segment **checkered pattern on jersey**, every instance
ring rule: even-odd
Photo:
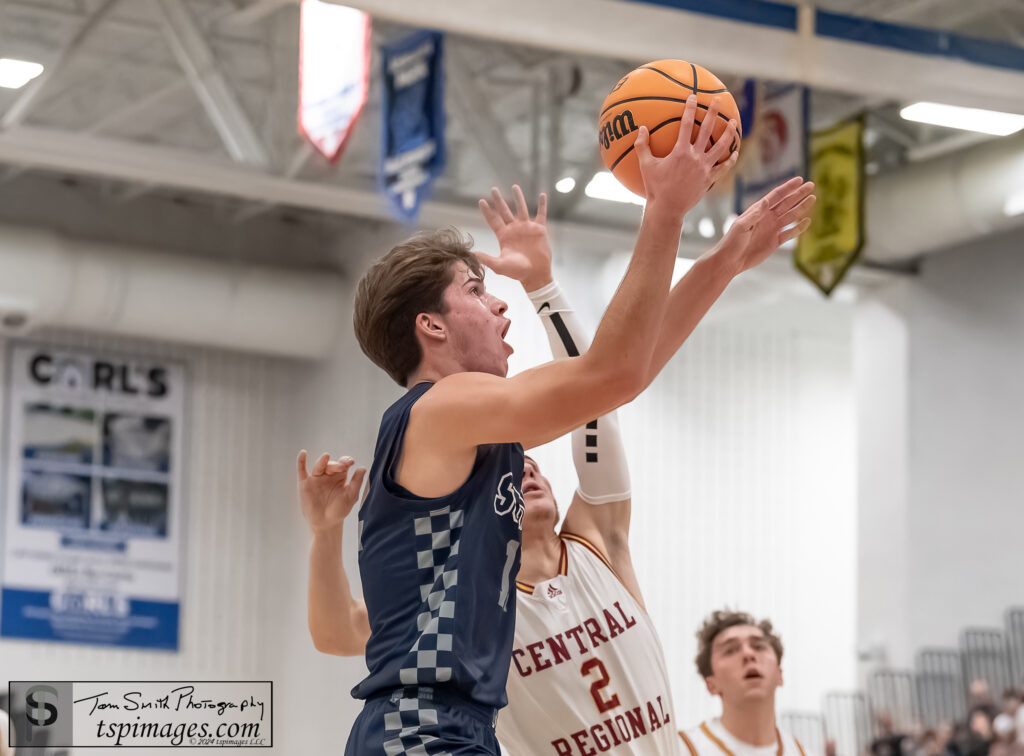
[[[427,747],[430,743],[438,740],[436,736],[420,734],[421,726],[438,726],[438,712],[430,704],[414,696],[398,698],[398,711],[386,713],[384,725],[386,739],[383,745],[386,756],[398,756],[406,754],[410,756],[451,756],[447,751],[431,754]]]
[[[430,685],[449,681],[452,677],[455,598],[458,580],[458,565],[459,545],[464,513],[461,509],[453,511],[448,506],[414,519],[417,562],[420,578],[421,607],[417,617],[417,628],[420,634],[400,669],[400,682],[404,685]]]

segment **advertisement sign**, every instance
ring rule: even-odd
[[[175,363],[21,343],[11,344],[7,362],[4,449],[2,556],[0,595],[0,636],[81,643],[177,649],[180,590],[179,560],[184,534],[182,512],[184,367]]]

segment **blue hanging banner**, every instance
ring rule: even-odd
[[[445,165],[445,120],[443,94],[443,36],[438,32],[422,31],[413,34],[398,42],[382,46],[383,122],[380,180],[381,187],[398,216],[407,223],[415,222],[422,200],[428,195],[434,178],[442,173]]]

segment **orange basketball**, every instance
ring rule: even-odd
[[[690,142],[695,139],[713,98],[719,97],[719,112],[713,128],[711,144],[721,137],[731,119],[735,119],[739,130],[740,116],[734,98],[716,76],[700,66],[681,60],[658,60],[639,67],[622,78],[611,91],[603,103],[599,119],[599,144],[604,163],[622,184],[637,195],[646,196],[634,144],[639,125],[646,125],[650,133],[650,148],[654,156],[663,157],[669,153],[677,140],[680,122],[687,98],[693,93],[697,94],[698,106]],[[739,148],[739,138],[731,146],[730,153]]]

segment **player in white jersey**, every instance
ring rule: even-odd
[[[579,484],[559,532],[559,511],[550,485],[533,459],[526,456],[522,490],[524,501],[522,566],[517,580],[517,614],[510,672],[507,683],[509,706],[499,714],[497,729],[499,739],[509,756],[573,756],[599,753],[669,755],[680,753],[668,677],[661,643],[645,608],[630,556],[628,538],[631,505],[630,478],[614,411],[572,432],[572,448]],[[498,273],[519,279],[541,318],[555,359],[573,357],[585,351],[590,344],[567,300],[551,276],[549,251],[524,260],[480,256],[480,260]]]
[[[797,739],[777,725],[775,711],[775,692],[783,683],[781,664],[784,646],[769,620],[758,621],[748,613],[722,610],[713,612],[704,622],[698,633],[698,650],[696,664],[709,692],[722,698],[722,715],[679,733],[691,756],[812,756]]]

